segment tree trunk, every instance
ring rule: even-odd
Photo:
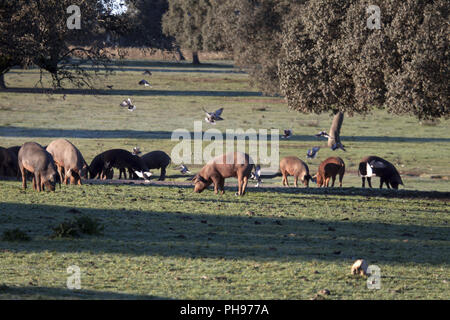
[[[4,73],[0,74],[0,89],[6,89],[6,85],[4,79],[4,74],[2,74]]]
[[[176,51],[177,53],[180,61],[184,61],[186,60],[180,48],[178,47],[177,46]]]
[[[342,112],[337,112],[334,116],[329,132],[328,145],[328,147],[330,147],[337,143],[340,143],[340,133],[342,125],[344,118],[344,113]]]
[[[195,65],[199,65],[200,63],[199,56],[198,58],[198,53],[197,51],[193,51],[192,53],[193,63]]]

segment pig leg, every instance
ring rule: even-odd
[[[27,188],[27,184],[26,180],[27,172],[23,166],[20,166],[20,170],[22,175],[22,181],[23,189],[26,189]]]
[[[380,188],[381,190],[384,182],[384,179],[380,177]]]
[[[33,182],[33,188],[39,192],[41,191],[40,181],[40,177],[39,173],[34,172],[36,173],[34,173]]]
[[[339,186],[342,187],[343,176],[342,172],[340,175],[339,173]]]
[[[248,177],[246,176],[243,177],[242,191],[242,195],[245,195],[246,189],[248,182]]]
[[[166,176],[166,167],[161,167],[160,178],[157,180],[161,181],[164,181]]]
[[[220,189],[222,196],[224,193],[224,185],[225,179],[223,178],[221,178],[219,184],[219,191]]]
[[[363,177],[362,178],[362,188],[365,188],[365,179],[367,178]]]
[[[367,177],[367,181],[370,188],[372,188],[371,179],[371,177]]]
[[[64,177],[62,171],[63,168],[59,165],[57,163],[57,170],[60,177],[60,181],[64,182],[62,181],[64,181]]]
[[[297,189],[298,185],[298,175],[294,176],[294,184]]]
[[[220,177],[212,176],[211,179],[213,181],[214,187],[214,193],[217,194],[218,194],[219,187],[220,181]]]
[[[288,179],[287,181],[287,176],[286,172],[283,172],[282,175],[283,175],[283,179],[282,180],[283,186],[289,186]]]

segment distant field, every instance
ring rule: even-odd
[[[34,86],[39,77],[39,71],[15,69],[7,74],[6,82],[10,89],[0,93],[0,146],[7,147],[33,140],[45,145],[57,138],[66,137],[80,149],[88,163],[99,153],[111,148],[131,149],[138,145],[144,153],[154,150],[162,150],[170,154],[177,141],[171,141],[171,133],[177,129],[194,130],[194,121],[202,121],[204,117],[202,107],[212,111],[224,106],[223,121],[212,127],[203,121],[203,131],[213,128],[223,131],[227,129],[293,129],[294,135],[290,140],[280,139],[280,157],[295,155],[306,161],[312,173],[326,157],[337,155],[343,158],[347,168],[342,192],[282,188],[280,177],[264,180],[263,184],[271,188],[252,189],[242,198],[234,197],[234,187],[230,186],[224,196],[216,196],[210,191],[195,195],[183,178],[168,178],[168,182],[180,182],[180,186],[102,185],[64,186],[52,194],[23,191],[19,181],[0,181],[0,240],[4,231],[19,228],[32,238],[27,242],[0,241],[0,298],[70,298],[133,299],[137,298],[192,299],[310,299],[321,289],[328,288],[332,293],[325,299],[449,299],[450,264],[449,193],[450,120],[441,120],[436,124],[422,123],[412,117],[400,117],[377,111],[370,115],[345,118],[341,136],[347,152],[326,149],[326,141],[316,139],[313,135],[330,127],[331,115],[306,115],[288,109],[282,98],[266,97],[250,86],[246,74],[234,68],[229,61],[209,61],[198,68],[187,64],[152,61],[127,61],[117,65],[115,74],[97,82],[99,91],[93,95],[76,89],[49,95]],[[399,170],[405,185],[400,191],[361,191],[357,168],[360,159],[367,155],[378,155],[392,162]],[[103,235],[66,239],[51,239],[52,227],[63,221],[83,214],[100,220],[105,229]],[[350,266],[359,256],[380,267],[382,286],[380,290],[367,290],[365,278],[350,275]],[[68,265],[79,265],[82,273],[82,291],[73,291],[66,288],[67,270]],[[120,108],[119,103],[130,96],[138,108],[133,112]],[[323,147],[315,160],[306,160],[306,151],[316,145]],[[136,84],[145,77],[153,88],[143,88]],[[172,163],[167,175],[180,175]],[[433,190],[439,193],[439,197],[427,197]],[[202,165],[188,166],[195,173]],[[141,74],[147,69],[154,74],[150,77]]]

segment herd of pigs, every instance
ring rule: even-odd
[[[0,147],[0,176],[12,176],[22,180],[23,189],[27,188],[27,180],[31,179],[34,191],[54,191],[57,183],[82,184],[82,178],[99,179],[112,179],[114,173],[113,168],[119,169],[119,179],[123,177],[131,179],[146,179],[151,176],[150,169],[161,169],[159,180],[164,180],[166,176],[166,169],[172,159],[163,151],[153,151],[141,156],[122,149],[112,149],[101,153],[95,157],[88,166],[80,151],[69,141],[65,139],[57,139],[45,147],[35,142],[27,142],[22,145],[8,148]],[[260,167],[254,163],[248,154],[237,152],[232,152],[217,157],[208,162],[192,179],[195,192],[200,193],[213,183],[215,193],[224,193],[225,178],[235,177],[238,181],[238,188],[237,195],[244,195],[249,179],[255,179],[261,181]],[[295,156],[281,158],[279,172],[275,175],[281,175],[283,186],[289,186],[288,176],[293,176],[295,187],[298,187],[298,180],[302,181],[305,186],[309,187],[309,181],[313,181],[320,187],[329,187],[330,179],[332,188],[338,175],[340,188],[345,171],[345,162],[340,157],[329,157],[320,164],[316,175],[311,176],[307,164]],[[396,168],[389,162],[379,157],[373,156],[363,157],[359,165],[358,173],[362,178],[362,187],[365,187],[365,179],[372,189],[371,178],[375,176],[380,177],[380,189],[385,183],[388,188],[398,189],[403,182]]]

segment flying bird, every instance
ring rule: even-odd
[[[220,117],[222,113],[224,108],[221,108],[217,110],[214,112],[209,112],[202,108],[203,110],[206,114],[205,121],[211,124],[216,124],[216,121],[219,121],[224,120],[224,119]]]
[[[136,108],[136,107],[132,102],[130,98],[127,98],[129,99],[123,101],[120,105],[122,107],[128,107],[128,110],[131,112],[135,110]]]
[[[132,153],[133,155],[137,155],[141,154],[140,148],[138,147],[134,147]]]
[[[286,129],[285,128],[284,133],[281,137],[283,138],[288,139],[292,136],[293,132],[292,129]]]
[[[313,147],[313,148],[308,150],[307,153],[307,158],[312,159],[314,159],[316,157],[317,153],[320,149],[320,147]]]
[[[113,85],[107,85],[108,88],[111,89],[113,88]]]
[[[153,73],[149,70],[145,70],[143,73],[143,75],[147,75],[151,76],[152,74]]]
[[[187,167],[186,165],[182,164],[181,165],[176,168],[176,169],[180,169],[180,171],[182,174],[191,173]]]
[[[140,81],[139,84],[139,85],[150,86],[151,88],[151,84],[147,81],[144,79]]]
[[[322,137],[328,138],[332,138],[324,131],[322,131],[320,132],[314,136],[319,137],[317,138],[324,136]]]

